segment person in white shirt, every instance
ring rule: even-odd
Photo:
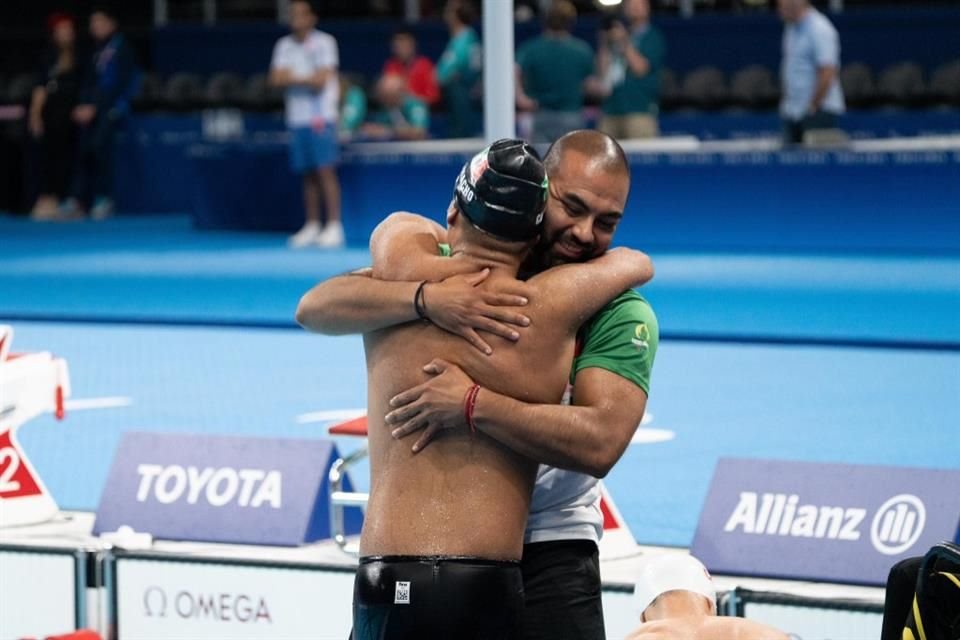
[[[337,42],[332,36],[316,29],[317,17],[309,0],[295,0],[289,4],[291,34],[280,39],[274,47],[269,78],[272,85],[285,89],[286,122],[290,132],[290,163],[293,171],[303,176],[306,221],[304,227],[289,239],[290,246],[298,248],[314,245],[337,248],[345,243],[341,220],[340,189],[336,168],[339,153],[337,135],[339,95]],[[320,207],[321,192],[326,212],[326,226],[321,226]]]
[[[838,117],[845,111],[844,97],[838,78],[840,63],[840,44],[838,32],[828,18],[811,6],[808,0],[778,0],[777,5],[781,17],[785,23],[782,48],[781,80],[783,87],[783,97],[780,109],[784,124],[784,141],[789,144],[801,143],[808,130],[835,128]]]

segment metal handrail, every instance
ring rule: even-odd
[[[331,467],[329,474],[330,496],[329,500],[330,530],[333,540],[344,553],[354,556],[359,556],[359,544],[348,544],[344,521],[344,508],[349,507],[358,507],[365,509],[369,499],[369,493],[343,491],[343,481],[348,470],[362,460],[368,456],[368,448],[364,446],[345,457],[337,459]]]

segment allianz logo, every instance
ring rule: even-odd
[[[152,586],[145,589],[143,596],[144,616],[161,618],[174,617],[187,620],[210,620],[218,622],[263,623],[269,624],[273,623],[265,597],[231,593],[196,593],[186,590],[179,590],[171,595],[160,586]]]
[[[189,504],[196,504],[201,500],[214,507],[221,507],[233,503],[241,507],[258,508],[264,506],[280,509],[282,505],[282,474],[277,470],[221,468],[149,464],[138,464],[137,472],[140,478],[136,498],[138,502],[145,502],[152,498],[162,504],[171,504],[182,500]]]
[[[724,531],[728,533],[739,531],[746,534],[823,539],[854,542],[861,539],[862,525],[869,514],[866,508],[802,504],[797,494],[741,492],[738,503],[725,523]],[[912,547],[920,537],[925,526],[926,512],[923,502],[916,496],[909,494],[899,494],[884,502],[872,517],[870,531],[871,544],[879,552],[886,555],[897,555]]]

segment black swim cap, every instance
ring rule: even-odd
[[[476,227],[493,235],[513,241],[531,240],[540,232],[547,196],[548,181],[544,167],[536,150],[522,140],[500,139],[474,156],[462,169],[456,181],[455,194],[458,208]]]

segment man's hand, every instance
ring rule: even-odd
[[[516,342],[521,335],[514,327],[528,327],[531,321],[517,309],[527,304],[529,299],[524,295],[524,285],[519,283],[509,290],[491,291],[477,288],[489,275],[490,269],[485,269],[477,273],[450,277],[440,282],[426,284],[423,293],[423,300],[427,318],[440,328],[466,339],[472,345],[489,356],[493,350],[480,336],[478,331],[485,331]]]
[[[83,104],[76,106],[73,110],[72,115],[73,121],[82,126],[88,125],[94,118],[96,114],[96,106],[89,104]]]
[[[361,133],[368,138],[381,139],[387,139],[393,137],[393,132],[391,128],[379,123],[368,122],[361,125]]]
[[[396,426],[391,433],[394,438],[400,439],[416,431],[426,429],[411,449],[416,453],[423,449],[441,430],[448,429],[467,428],[463,405],[466,392],[474,383],[459,367],[441,359],[435,359],[423,368],[425,372],[435,376],[428,381],[399,394],[390,400],[390,406],[395,409],[386,415],[386,425]]]

